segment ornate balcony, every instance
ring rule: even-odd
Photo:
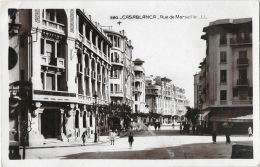
[[[237,59],[237,66],[248,66],[248,58],[239,58],[241,59]]]
[[[43,19],[42,22],[43,26],[42,27],[43,29],[48,31],[55,32],[59,34],[65,35],[65,26],[63,24],[55,22],[49,20]]]
[[[57,57],[52,60],[54,61],[49,60],[51,59],[50,57],[45,55],[41,55],[41,65],[46,66],[59,68],[63,68],[64,70],[65,66],[65,59],[63,58]]]
[[[78,75],[83,73],[83,68],[81,64],[79,62],[76,67],[77,67],[77,73]]]
[[[92,80],[96,80],[96,72],[94,71],[92,71]]]
[[[101,82],[101,74],[98,74],[97,77],[98,82]]]
[[[237,82],[237,86],[249,86],[248,81],[248,79],[243,79],[245,80],[238,79]]]
[[[90,69],[86,67],[85,70],[85,76],[88,77],[90,76]]]
[[[230,38],[230,46],[244,46],[242,45],[247,46],[253,45],[252,44],[252,37],[250,36],[246,38]]]

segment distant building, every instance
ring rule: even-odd
[[[195,99],[200,99],[196,102],[201,106],[196,106],[203,111],[201,118],[204,122],[204,128],[211,130],[216,127],[219,132],[223,132],[228,128],[232,128],[232,133],[246,133],[249,126],[253,126],[253,92],[252,49],[252,18],[243,18],[241,19],[229,19],[217,20],[209,24],[209,26],[203,28],[204,35],[200,37],[206,41],[206,56],[200,64],[201,71],[200,72],[200,81],[198,82],[197,78],[193,85],[201,85],[200,90],[195,92]]]
[[[180,121],[181,116],[185,114],[186,110],[186,106],[188,106],[189,102],[186,98],[184,89],[178,87],[171,83],[171,79],[164,77],[163,78],[159,76],[153,77],[154,76],[149,76],[147,77],[146,78],[146,104],[151,112],[161,114],[162,117],[159,120],[163,123],[170,123],[178,121]]]
[[[118,104],[125,104],[129,106],[133,107],[134,103],[132,85],[134,75],[132,57],[132,53],[133,47],[131,41],[127,37],[124,30],[117,32],[111,29],[105,29],[104,31],[106,32],[109,38],[112,42],[113,46],[111,50],[111,65],[112,65],[110,73],[110,91],[111,101]]]
[[[145,70],[143,66],[144,61],[138,58],[133,61],[134,65],[133,69],[134,71],[133,89],[134,97],[134,112],[138,113],[140,112],[144,113],[146,112],[145,103]]]

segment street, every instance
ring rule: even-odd
[[[26,154],[26,159],[230,159],[231,155],[232,145],[234,143],[243,142],[252,143],[253,139],[252,137],[250,138],[246,135],[231,135],[231,144],[226,145],[225,140],[225,136],[221,135],[217,137],[217,144],[212,144],[212,137],[209,135],[205,135],[201,136],[185,134],[180,134],[177,126],[174,127],[163,125],[160,131],[155,131],[153,127],[149,127],[149,131],[142,131],[138,132],[134,131],[134,138],[133,147],[129,149],[128,139],[126,135],[115,140],[115,145],[111,145],[107,136],[101,136],[100,139],[103,142],[94,143],[92,139],[87,139],[87,146],[81,146],[81,141],[77,141],[73,143],[63,143],[62,145],[59,143],[49,144],[39,147],[27,147]]]

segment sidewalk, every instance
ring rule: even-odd
[[[78,147],[83,145],[81,138],[79,138],[75,141],[65,142],[59,140],[51,139],[45,139],[44,144],[35,145],[31,146],[26,146],[26,149],[31,149],[44,148],[48,148],[65,147]],[[94,142],[94,138],[86,138],[85,146],[99,145],[105,143],[110,142],[110,140],[108,136],[99,136],[99,140],[100,141]],[[118,139],[127,135],[127,133],[124,133],[126,134],[120,136],[116,136],[116,139]],[[20,149],[22,148],[21,146]]]

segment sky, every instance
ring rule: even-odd
[[[186,90],[186,97],[190,102],[190,106],[194,107],[194,79],[193,75],[200,71],[199,64],[206,55],[206,42],[200,38],[204,33],[202,28],[208,26],[210,22],[220,19],[224,19],[231,18],[231,19],[252,17],[258,15],[258,1],[108,1],[70,1],[56,2],[57,6],[53,3],[45,2],[33,4],[34,8],[38,6],[48,8],[76,8],[84,9],[85,12],[90,15],[93,20],[99,22],[101,26],[112,26],[112,29],[118,31],[125,30],[127,38],[132,41],[133,47],[133,60],[139,58],[145,61],[144,66],[146,75],[160,76],[170,78],[173,84]],[[122,17],[129,15],[155,15],[157,19],[123,19]],[[187,16],[190,18],[184,19],[176,18],[176,15],[183,16]],[[174,18],[162,19],[161,16],[166,17],[174,16]],[[28,5],[25,3],[19,3],[20,7]],[[118,19],[112,19],[110,18],[117,15]],[[123,23],[117,24],[118,21]],[[28,4],[33,5],[29,1]]]
[[[92,19],[98,22],[103,26],[112,26],[112,29],[118,31],[125,30],[127,38],[132,41],[133,47],[133,60],[139,58],[145,61],[144,66],[146,75],[160,76],[170,78],[173,84],[186,90],[186,97],[190,102],[190,106],[194,107],[194,98],[193,75],[200,71],[199,64],[205,56],[206,52],[206,42],[200,38],[204,33],[202,28],[208,26],[210,22],[220,19],[225,19],[229,18],[233,19],[250,17],[254,16],[258,11],[254,10],[256,3],[252,1],[243,1],[229,2],[219,1],[215,2],[199,1],[192,2],[188,1],[181,2],[179,1],[142,1],[112,2],[100,1],[98,2],[91,2],[84,6],[84,11],[91,16]],[[124,19],[127,15],[156,15],[156,19]],[[176,15],[185,16],[190,16],[193,18],[183,19],[176,18]],[[174,19],[165,19],[167,16],[175,16]],[[117,15],[118,19],[112,19],[110,18]],[[118,21],[122,22],[121,25],[117,24]],[[160,16],[164,16],[164,19]]]

